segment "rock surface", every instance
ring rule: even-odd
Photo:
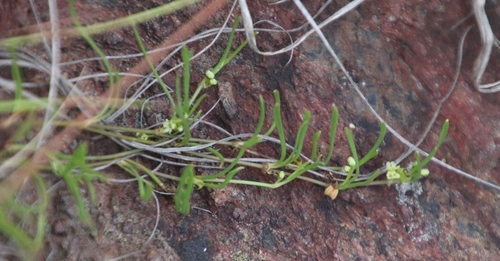
[[[389,187],[371,187],[342,191],[335,202],[323,195],[323,188],[299,180],[275,190],[243,186],[230,186],[220,190],[202,190],[194,193],[192,203],[213,213],[193,209],[189,216],[177,214],[171,197],[160,197],[161,214],[158,228],[151,242],[138,254],[125,260],[500,260],[499,192],[486,188],[443,168],[430,164],[431,176],[420,182]],[[383,1],[368,1],[323,29],[324,34],[369,102],[387,123],[412,142],[417,142],[440,102],[451,86],[457,65],[458,42],[468,26],[474,25],[473,17],[463,20],[472,10],[469,1]],[[304,110],[310,110],[313,116],[312,129],[328,133],[331,103],[337,104],[341,116],[339,130],[353,123],[360,153],[367,152],[377,137],[379,124],[347,80],[317,37],[313,35],[294,51],[292,62],[286,65],[290,55],[259,56],[247,48],[220,73],[218,90],[208,90],[207,104],[221,98],[222,102],[211,115],[211,121],[228,127],[234,133],[252,132],[257,120],[258,96],[264,96],[270,109],[273,90],[280,90],[288,141],[292,143]],[[71,210],[75,208],[64,188],[55,191],[53,212],[49,219],[51,225],[45,254],[56,260],[100,260],[112,258],[141,249],[155,223],[156,210],[154,201],[143,202],[138,198],[136,185],[119,185],[97,184],[98,204],[90,210],[100,232],[94,240]],[[428,152],[435,143],[444,119],[450,119],[450,133],[437,156],[451,165],[500,185],[500,102],[500,94],[479,94],[472,85],[472,67],[480,46],[477,30],[474,26],[465,42],[463,63],[456,89],[442,107],[435,125],[421,147]],[[139,11],[156,6],[163,1],[133,1],[119,2],[81,1],[78,7],[84,21],[101,21]],[[267,1],[248,1],[254,20],[268,19],[290,29],[306,22],[291,1],[280,5],[269,5]],[[149,49],[155,46],[179,24],[197,11],[201,5],[164,18],[155,19],[141,28]],[[138,52],[129,31],[123,30],[95,37],[109,55]],[[17,22],[4,17],[8,13],[28,16],[28,7],[8,1],[0,9],[4,30],[34,24],[32,16]],[[377,163],[393,160],[406,149],[393,135],[387,135]],[[274,50],[289,44],[287,34],[262,34],[258,36],[261,49]],[[220,54],[212,51],[193,64],[195,80],[211,64],[215,64]],[[80,40],[72,42],[73,48],[66,50],[64,59],[70,60],[93,56]],[[350,153],[340,130],[334,160],[342,165]],[[495,50],[485,75],[487,81],[497,78],[499,52]],[[500,6],[489,3],[488,10],[494,31],[499,32]],[[335,0],[317,19],[323,20],[349,2]],[[205,29],[221,25],[227,10],[222,11]],[[324,1],[305,1],[309,12],[317,11]],[[104,70],[97,62],[86,67],[97,71]],[[259,179],[259,172],[245,172],[246,177]],[[65,68],[72,73],[78,73],[79,66]],[[224,40],[217,42],[216,50],[222,51]],[[206,42],[201,41],[194,49],[200,49]],[[38,9],[46,13],[47,6]]]

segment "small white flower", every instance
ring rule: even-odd
[[[174,119],[172,120],[166,119],[164,123],[163,124],[163,132],[166,133],[170,134],[173,132],[181,132],[183,131],[183,127],[180,123],[178,119]],[[177,124],[176,122],[177,121]]]
[[[388,172],[390,171],[394,171],[399,168],[401,167],[398,164],[397,166],[395,162],[388,162],[387,161],[386,166]]]
[[[349,166],[344,166],[344,172],[346,172],[346,173],[350,171],[351,169],[351,167]]]
[[[170,134],[173,130],[171,127],[171,121],[167,119],[167,120],[164,121],[163,126],[163,132],[166,133]]]
[[[421,169],[421,175],[424,176],[424,177],[429,175],[430,173],[431,172],[427,169]]]
[[[387,179],[398,179],[400,178],[400,174],[395,171],[401,167],[394,162],[388,162],[386,163],[387,173]]]
[[[396,172],[387,172],[387,179],[400,179],[400,174]]]

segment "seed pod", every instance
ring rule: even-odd
[[[338,188],[338,184],[337,183],[329,185],[326,189],[325,188],[324,194],[328,196],[333,200],[337,197],[339,192]]]

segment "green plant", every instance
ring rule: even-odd
[[[94,204],[96,200],[95,190],[92,183],[95,180],[106,181],[106,179],[102,173],[96,171],[88,165],[86,159],[88,152],[86,144],[81,144],[75,149],[74,154],[70,156],[60,153],[57,154],[51,158],[51,169],[55,175],[63,179],[69,189],[74,197],[77,204],[77,214],[82,221],[91,228],[94,237],[97,233],[96,229],[84,205],[82,196],[80,192],[80,184],[85,183],[88,187],[90,198]]]
[[[38,201],[34,204],[23,203],[13,197],[6,200],[0,205],[0,232],[13,240],[20,249],[24,249],[27,250],[22,253],[24,258],[31,259],[33,254],[42,249],[44,241],[43,242],[47,223],[46,209],[48,205],[49,201],[46,184],[40,176],[36,176],[33,180],[36,187],[38,197]],[[35,229],[30,229],[33,225]]]
[[[112,111],[120,106],[118,97],[110,97],[97,115],[81,124],[85,131],[110,138],[126,148],[123,152],[110,155],[94,156],[88,155],[88,148],[84,145],[78,146],[71,155],[53,152],[48,153],[50,164],[42,166],[44,170],[50,170],[65,183],[77,202],[77,213],[83,223],[90,227],[94,236],[98,233],[86,209],[80,187],[85,184],[94,203],[95,194],[92,182],[96,180],[107,182],[106,173],[97,170],[116,164],[135,179],[141,199],[150,200],[156,188],[165,190],[164,181],[169,180],[179,183],[174,199],[177,212],[188,214],[191,208],[190,199],[195,189],[207,188],[219,189],[231,184],[277,188],[299,179],[325,187],[325,193],[334,198],[338,191],[361,186],[388,184],[418,180],[427,173],[423,168],[434,155],[444,139],[448,126],[446,122],[438,142],[432,153],[421,161],[419,153],[415,154],[415,162],[411,168],[405,170],[394,163],[387,164],[388,180],[375,180],[384,170],[376,171],[367,177],[361,174],[361,167],[376,156],[385,134],[385,123],[381,124],[379,137],[370,151],[362,157],[357,154],[353,132],[346,128],[346,135],[351,151],[347,166],[331,166],[331,160],[333,155],[339,115],[338,108],[332,105],[328,155],[320,155],[318,148],[322,132],[317,132],[312,135],[311,153],[308,157],[304,155],[303,150],[312,115],[309,111],[304,111],[304,119],[298,129],[293,146],[288,144],[285,137],[285,130],[281,115],[281,100],[278,92],[274,92],[273,119],[271,127],[264,131],[265,105],[263,97],[259,99],[259,119],[254,132],[228,136],[219,140],[202,139],[192,135],[194,125],[201,124],[202,112],[198,109],[204,98],[203,90],[217,84],[216,74],[233,59],[246,45],[246,40],[230,54],[238,22],[236,18],[226,47],[218,63],[211,69],[207,70],[192,94],[190,63],[194,53],[185,46],[181,50],[183,73],[177,75],[175,90],[171,92],[154,66],[135,26],[137,20],[129,21],[140,49],[156,81],[161,87],[171,107],[171,113],[161,125],[149,128],[124,127],[105,124]],[[20,248],[31,246],[30,251],[38,251],[42,245],[45,227],[45,209],[48,197],[43,179],[38,175],[34,175],[41,203],[26,208],[37,221],[37,228],[34,234],[21,229],[19,220],[25,208],[13,199],[4,201],[0,206],[0,231],[17,242]],[[27,113],[26,117],[34,117],[33,113],[47,106],[48,101],[44,99],[33,100],[23,98],[22,80],[15,49],[11,49],[12,67],[12,77],[17,89],[14,101],[1,101],[0,107],[1,112],[16,113]],[[79,33],[100,56],[108,71],[110,85],[120,80],[118,74],[90,36],[90,32],[79,24],[71,1],[71,13]],[[140,162],[141,157],[184,166],[180,176],[162,173]],[[245,168],[253,168],[275,177],[274,183],[239,179],[237,174]],[[278,144],[280,156],[256,154],[259,145],[264,142]],[[18,143],[9,145],[9,149],[17,153],[23,148],[32,153],[36,147]],[[52,124],[60,127],[71,126],[73,122],[58,117]],[[220,146],[237,152],[235,158],[219,151]],[[218,166],[215,174],[205,174],[203,170],[214,166]],[[2,41],[11,47],[19,43],[19,37],[8,41]],[[23,125],[25,131],[43,123]],[[59,98],[54,101],[60,106],[69,99]],[[336,174],[336,183],[325,177]],[[11,154],[6,152],[3,156],[6,162]]]
[[[204,153],[196,153],[200,157],[218,159],[222,162],[232,162],[225,169],[216,174],[207,176],[194,174],[193,164],[189,164],[182,173],[175,199],[177,210],[184,214],[189,213],[189,199],[196,185],[198,189],[205,187],[219,189],[229,184],[239,184],[272,188],[277,188],[296,179],[301,179],[326,187],[325,193],[334,199],[339,191],[362,186],[379,185],[389,185],[401,182],[412,182],[428,175],[428,170],[423,168],[435,154],[446,136],[449,124],[447,120],[443,126],[439,140],[429,156],[421,160],[419,154],[415,152],[415,159],[410,168],[406,169],[399,167],[393,162],[387,162],[387,180],[375,180],[382,172],[378,170],[365,179],[359,180],[360,167],[376,156],[380,145],[385,135],[385,124],[382,123],[379,137],[370,151],[359,160],[354,142],[354,138],[350,129],[346,129],[346,134],[352,154],[348,159],[348,165],[343,167],[326,166],[330,162],[322,161],[322,155],[317,155],[315,149],[320,135],[314,134],[313,145],[312,160],[304,158],[305,164],[299,159],[303,157],[302,150],[310,118],[310,114],[306,111],[304,119],[297,133],[295,145],[290,153],[287,152],[286,142],[282,142],[282,154],[278,160],[259,164],[248,162],[242,159],[243,154],[249,149],[255,146],[260,142],[272,139],[268,136],[275,126],[279,136],[284,137],[284,130],[278,126],[282,126],[279,110],[275,110],[273,126],[265,135],[259,135],[264,119],[264,103],[261,97],[260,119],[255,132],[246,142],[239,142],[237,146],[233,144],[228,144],[240,148],[238,155],[234,158],[224,158],[220,155],[208,155]],[[274,174],[277,178],[274,183],[270,183],[236,179],[235,175],[243,168],[235,168],[237,164],[261,169],[265,173]],[[348,174],[341,184],[331,184],[303,176],[305,173],[320,170],[343,170]],[[332,110],[331,134],[336,133],[337,118],[338,116],[336,106]],[[279,95],[275,91],[276,104],[274,108],[279,108]],[[333,144],[333,136],[330,144]],[[333,151],[332,146],[329,151]]]

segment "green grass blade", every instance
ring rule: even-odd
[[[259,113],[259,118],[257,126],[253,136],[255,139],[259,135],[263,127],[265,118],[265,106],[263,97],[260,94],[259,99],[260,110]]]
[[[80,161],[82,161],[82,155],[85,156],[86,148],[85,146],[79,146],[75,151],[72,158],[70,160],[64,171],[60,174],[65,182],[68,188],[75,199],[77,206],[77,214],[81,220],[91,228],[94,235],[97,232],[87,211],[83,202],[83,197],[80,192],[79,184],[79,180],[75,176],[73,172],[78,166]]]
[[[196,119],[199,117],[192,117],[193,113],[194,115],[198,107],[205,98],[206,96],[206,94],[204,94],[200,96],[192,106],[188,114],[189,115],[194,119]]]
[[[380,174],[380,171],[376,171],[370,178],[364,181],[358,182],[352,182],[345,184],[339,184],[339,188],[338,186],[339,191],[357,187],[366,186],[370,185]]]
[[[22,80],[20,68],[18,64],[17,63],[17,56],[16,51],[14,47],[10,47],[9,49],[11,57],[12,57],[11,72],[12,78],[15,84],[15,96],[14,100],[15,102],[14,107],[10,108],[14,111],[18,111],[18,107],[20,106],[20,101],[22,98],[23,89],[22,84]]]
[[[335,138],[337,130],[338,122],[338,108],[334,105],[332,105],[331,121],[329,122],[331,123],[330,128],[330,138],[329,151],[327,156],[324,162],[327,164],[328,164],[333,154],[334,148]]]
[[[347,177],[345,182],[349,183],[356,180],[359,175],[359,160],[355,144],[354,137],[352,131],[348,128],[345,129],[349,147],[351,151],[352,157],[354,158],[355,162],[355,175],[352,179],[351,176],[350,178],[352,171],[349,171],[349,173]]]
[[[175,206],[177,211],[182,214],[189,214],[190,210],[190,198],[194,188],[194,168],[192,164],[187,165],[182,173],[178,184],[178,188],[176,193],[174,197]]]
[[[300,168],[297,169],[290,175],[284,180],[278,183],[276,183],[276,188],[284,185],[292,181],[301,175],[307,172],[307,171],[317,169],[317,167],[323,165],[323,163],[321,162],[317,162],[313,163],[307,163],[303,164]]]
[[[378,155],[378,149],[380,146],[385,136],[386,132],[386,126],[384,122],[381,122],[380,125],[380,132],[378,138],[375,143],[370,150],[359,162],[359,164],[360,166],[364,164],[373,158]]]
[[[207,150],[218,158],[220,163],[220,166],[223,166],[225,161],[225,159],[223,155],[218,151],[211,147],[208,147]]]
[[[188,113],[190,104],[189,102],[190,80],[190,60],[193,55],[193,52],[186,47],[183,47],[181,53],[184,68],[183,83],[183,89],[184,93],[183,94],[184,98],[182,103],[184,107],[184,112]]]
[[[418,151],[415,151],[414,154],[416,165],[410,170],[411,180],[412,181],[420,179],[421,175],[421,172],[423,165],[422,163],[421,165],[420,154]]]
[[[140,193],[141,200],[146,201],[147,201],[152,197],[153,193],[153,185],[151,183],[147,182],[142,182],[144,183],[144,187],[142,193]]]
[[[276,127],[276,123],[274,121],[268,130],[264,135],[265,136],[270,136]]]
[[[437,152],[437,151],[443,142],[447,135],[447,134],[449,127],[449,120],[446,120],[444,124],[443,125],[439,138],[438,142],[437,143],[433,149],[426,158],[423,159],[420,165],[423,166],[424,166],[434,157]]]
[[[287,165],[297,160],[300,156],[305,138],[306,133],[309,126],[310,121],[311,117],[311,113],[310,112],[306,110],[304,113],[303,121],[299,128],[297,132],[295,145],[291,154],[284,162],[286,166]]]
[[[4,100],[0,101],[0,113],[10,113],[14,111],[19,112],[33,111],[43,109],[45,109],[47,105],[47,99],[45,98],[40,98],[36,100],[36,101],[28,99],[24,99]],[[13,110],[14,107],[17,110]]]
[[[158,186],[162,187],[164,186],[160,179],[148,168],[145,166],[135,161],[129,160],[127,160],[128,163],[135,168],[147,174]]]
[[[176,116],[182,119],[183,114],[183,110],[184,108],[182,103],[183,99],[182,100],[181,85],[181,79],[179,74],[176,74],[175,89],[175,94],[176,98],[175,109]],[[180,107],[180,111],[179,109]]]
[[[229,36],[228,43],[224,52],[219,61],[212,71],[215,74],[217,74],[222,67],[227,63],[226,60],[234,40],[234,36],[235,34],[236,28],[240,20],[240,17],[237,17],[234,22],[233,25],[232,30]]]
[[[273,113],[274,123],[279,137],[281,149],[281,155],[279,160],[274,165],[281,166],[284,161],[286,157],[286,142],[283,124],[281,116],[280,106],[281,106],[280,98],[279,93],[276,89],[274,92],[275,104],[273,108]]]
[[[242,49],[248,44],[248,40],[244,40],[235,50],[226,60],[224,63],[224,65],[225,65],[231,61],[239,52],[241,52]]]
[[[310,158],[311,160],[315,160],[318,150],[318,142],[321,135],[321,131],[317,131],[313,136],[312,143],[312,152]]]
[[[37,227],[34,240],[34,245],[37,250],[42,248],[43,244],[44,237],[47,225],[47,218],[45,212],[49,202],[49,199],[46,185],[43,180],[39,175],[34,176],[34,181],[36,182],[38,193],[38,204]]]
[[[127,159],[118,163],[119,166],[137,179],[139,194],[141,199],[145,201],[149,200],[150,199],[152,195],[152,185],[148,182],[143,179],[140,174],[137,170],[135,165],[133,161]]]
[[[10,211],[3,206],[0,209],[0,232],[5,235],[9,238],[13,239],[15,243],[19,246],[20,249],[25,249],[31,252],[37,250],[33,248],[34,244],[33,243],[33,239],[29,236],[20,228],[8,218],[8,212]]]

